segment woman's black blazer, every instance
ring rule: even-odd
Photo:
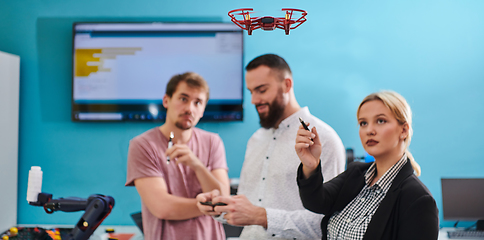
[[[393,181],[392,185],[373,216],[369,224],[363,239],[368,240],[438,240],[439,227],[438,210],[435,201],[429,191],[415,175],[409,159]],[[347,170],[333,179],[323,184],[323,178],[320,164],[314,175],[304,180],[302,173],[302,165],[299,166],[297,178],[301,200],[305,208],[311,211],[325,215],[321,223],[322,239],[326,240],[328,220],[335,212],[340,211],[357,196],[365,184],[364,175],[372,163],[354,162],[348,166]]]

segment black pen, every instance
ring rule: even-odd
[[[171,148],[173,145],[173,140],[174,136],[173,132],[170,132],[170,136],[168,144],[168,148],[167,149]],[[167,156],[167,164],[171,163],[170,162],[170,156]]]
[[[299,120],[302,125],[304,128],[306,130],[311,132],[311,131],[302,119],[303,118],[299,117]],[[311,140],[312,141],[313,141],[312,137]]]

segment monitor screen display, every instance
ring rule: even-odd
[[[450,178],[446,179],[441,179],[442,189],[443,215],[445,220],[455,220],[472,221],[484,219],[484,178],[451,179]]]
[[[162,101],[167,83],[172,76],[190,71],[198,73],[207,81],[210,88],[210,97],[202,121],[241,121],[243,117],[243,31],[232,23],[158,23],[74,23],[73,29],[72,121],[164,121],[166,114]]]

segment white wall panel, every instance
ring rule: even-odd
[[[2,232],[17,224],[17,206],[18,172],[18,144],[19,122],[19,70],[20,60],[19,56],[6,53],[0,51],[0,231]]]

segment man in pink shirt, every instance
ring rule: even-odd
[[[163,105],[166,109],[166,121],[162,126],[151,129],[131,140],[129,148],[127,177],[126,186],[135,186],[142,200],[142,217],[145,240],[172,239],[225,239],[224,227],[218,222],[200,212],[195,198],[199,193],[211,191],[217,188],[223,195],[229,195],[229,183],[224,146],[220,136],[194,127],[203,115],[209,96],[208,84],[200,75],[190,72],[173,76],[167,85],[166,93],[163,99]],[[171,132],[174,136],[172,147],[168,148]]]

